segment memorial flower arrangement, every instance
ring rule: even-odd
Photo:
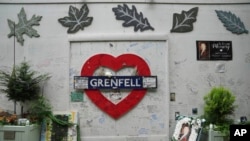
[[[11,125],[16,123],[17,121],[17,115],[15,114],[11,114],[7,112],[3,111],[1,111],[0,114],[0,125]]]
[[[173,135],[171,139],[171,141],[184,141],[185,139],[191,141],[196,141],[199,135],[202,128],[202,126],[205,121],[205,119],[196,118],[184,116],[178,116],[177,118],[177,122]],[[186,133],[183,133],[184,129]],[[186,130],[183,128],[187,128]]]
[[[69,115],[54,115],[52,107],[47,99],[43,95],[41,92],[42,84],[51,77],[49,74],[38,74],[38,72],[31,70],[30,65],[26,62],[22,62],[21,64],[13,67],[11,71],[4,70],[0,70],[0,91],[6,94],[6,97],[10,100],[14,102],[14,112],[0,112],[0,125],[26,125],[35,124],[41,126],[43,131],[45,126],[48,132],[45,132],[49,135],[45,138],[41,133],[41,137],[43,137],[43,141],[49,141],[48,139],[56,134],[58,135],[56,140],[65,140],[69,136],[68,132],[68,128],[74,128],[76,131],[78,141],[80,140],[80,129],[77,124],[72,122]],[[15,109],[17,103],[20,103],[21,107],[21,114],[16,114],[16,107]],[[27,109],[27,111],[23,112],[23,105],[26,104],[28,106],[24,109]],[[51,128],[53,124],[53,129]]]

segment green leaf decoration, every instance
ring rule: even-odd
[[[133,5],[131,10],[126,4],[122,5],[124,6],[118,5],[118,7],[112,9],[116,16],[116,19],[119,20],[124,20],[123,26],[125,27],[134,26],[134,30],[135,32],[139,30],[140,28],[140,31],[149,30],[154,30],[154,29],[150,24],[148,21],[148,19],[143,17],[143,15],[140,11],[140,13],[138,13],[136,7]]]
[[[238,17],[234,14],[229,11],[229,12],[217,10],[215,10],[218,17],[223,24],[226,28],[228,30],[235,34],[241,34],[246,33],[247,35],[248,31],[247,29],[246,31],[244,24],[240,19],[239,17]]]
[[[182,13],[180,14],[174,13],[173,18],[173,26],[171,30],[171,32],[177,32],[181,33],[185,32],[189,32],[193,30],[193,24],[196,20],[196,19],[198,12],[198,7],[194,7],[196,8],[193,8],[188,11],[182,11]]]
[[[40,36],[35,29],[32,28],[32,26],[37,25],[39,25],[39,21],[41,20],[42,16],[35,16],[34,14],[30,20],[27,20],[26,15],[24,8],[23,7],[18,15],[19,22],[17,23],[19,24],[14,24],[16,23],[8,19],[8,24],[11,31],[8,35],[9,39],[12,36],[16,36],[18,42],[22,45],[24,44],[23,34],[25,34],[29,36],[30,37],[38,37]]]
[[[69,13],[68,11],[69,16],[68,17],[60,18],[58,21],[64,26],[70,28],[66,31],[69,33],[75,33],[81,29],[82,31],[84,28],[84,27],[88,26],[92,23],[93,17],[87,17],[89,12],[89,10],[86,4],[84,4],[79,11],[76,7],[70,6],[69,9]]]

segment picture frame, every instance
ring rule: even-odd
[[[199,141],[199,139],[198,137],[200,133],[201,127],[201,122],[203,122],[199,119],[194,119],[191,117],[183,116],[179,116],[179,119],[178,117],[177,121],[173,135],[171,141]]]

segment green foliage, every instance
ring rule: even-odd
[[[204,96],[205,105],[204,108],[204,118],[205,118],[207,122],[206,123],[207,125],[211,123],[215,125],[217,125],[216,126],[215,130],[220,131],[227,136],[229,135],[229,130],[230,124],[234,123],[233,122],[233,119],[229,118],[231,117],[229,116],[233,114],[236,107],[234,104],[235,100],[235,96],[227,89],[223,87],[214,87],[208,94]]]
[[[30,109],[29,107],[30,116],[35,117],[38,123],[40,123],[45,119],[46,119],[48,115],[52,114],[52,108],[48,100],[43,97],[44,96],[39,96],[38,99],[32,101],[31,104]]]
[[[79,125],[73,123],[68,121],[68,120],[61,119],[60,116],[56,115],[53,115],[52,108],[49,101],[43,96],[39,96],[39,98],[31,102],[31,106],[29,110],[30,114],[30,116],[34,118],[38,124],[41,124],[45,122],[43,121],[47,121],[51,122],[51,121],[55,124],[57,124],[56,129],[53,130],[61,129],[59,130],[61,131],[57,130],[60,132],[66,128],[67,130],[67,128],[75,125],[77,128],[77,141],[80,141],[80,130]],[[62,135],[62,137],[66,137],[64,136]]]
[[[205,105],[204,110],[205,114],[204,115],[208,123],[219,125],[223,123],[230,123],[233,121],[228,117],[233,114],[234,111],[236,106],[234,104],[235,100],[235,96],[227,89],[226,89],[223,87],[215,87],[204,97]]]
[[[47,74],[38,75],[37,72],[32,70],[27,62],[23,62],[18,66],[14,66],[12,72],[7,72],[0,70],[0,85],[4,87],[0,89],[1,92],[6,93],[7,97],[11,100],[15,101],[24,102],[28,100],[32,100],[38,98],[40,91],[40,83],[50,78],[51,77]]]
[[[31,115],[31,116],[36,118],[38,123],[40,123],[44,120],[48,120],[47,119],[51,120],[56,123],[62,126],[73,126],[74,124],[68,121],[65,121],[60,119],[53,115],[52,108],[52,107],[49,102],[45,97],[41,96],[39,96],[39,98],[31,102],[31,106],[29,110],[29,111]]]
[[[220,131],[224,136],[224,141],[228,141],[230,136],[230,124],[232,123],[225,123],[221,124],[215,127],[214,130],[216,131]]]

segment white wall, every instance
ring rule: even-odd
[[[91,101],[87,96],[84,96],[84,102],[80,103],[71,103],[72,109],[78,109],[80,112],[80,122],[82,135],[85,140],[93,140],[97,138],[100,138],[109,140],[111,135],[115,140],[123,140],[131,136],[143,136],[149,137],[154,135],[151,140],[165,140],[168,136],[168,114],[169,110],[161,110],[163,106],[169,109],[168,96],[168,75],[168,71],[166,66],[168,66],[168,58],[166,41],[151,41],[148,37],[149,41],[131,41],[133,42],[122,41],[89,42],[75,42],[71,43],[70,56],[70,68],[71,72],[70,76],[79,76],[79,75],[85,59],[86,60],[93,55],[100,53],[112,54],[114,57],[125,53],[136,54],[143,58],[148,64],[151,70],[151,75],[157,75],[158,79],[158,86],[156,90],[148,91],[142,101],[134,108],[117,120],[112,119],[106,114],[100,111]],[[127,67],[117,72],[121,75],[132,73]],[[101,91],[109,100],[109,95],[113,91]],[[73,91],[73,81],[71,78],[70,85],[70,91]],[[125,92],[121,91],[122,97],[123,98],[128,94]],[[124,36],[121,35],[121,41]],[[97,71],[95,75],[99,75]],[[133,39],[137,38],[135,35]],[[112,47],[109,45],[112,44]]]
[[[124,140],[131,141],[137,139],[134,137],[140,136],[139,131],[141,125],[146,122],[150,122],[151,113],[145,113],[140,117],[146,120],[142,123],[138,123],[137,119],[131,116],[144,111],[143,105],[162,106],[160,110],[156,112],[160,118],[153,124],[164,123],[166,131],[162,129],[158,129],[154,132],[155,125],[147,125],[145,129],[147,135],[143,135],[141,140],[163,140],[166,136],[171,137],[175,123],[174,116],[175,112],[179,112],[184,115],[195,116],[201,115],[203,111],[203,96],[214,86],[222,85],[232,90],[237,97],[237,101],[238,107],[235,112],[235,120],[242,116],[246,116],[250,118],[249,106],[250,76],[250,63],[249,34],[236,35],[226,30],[216,15],[215,10],[230,11],[239,17],[244,23],[246,28],[250,30],[250,4],[249,0],[242,0],[237,4],[232,0],[224,0],[224,4],[216,1],[204,2],[207,4],[198,3],[194,0],[188,2],[182,1],[177,2],[169,0],[165,2],[159,0],[153,1],[136,1],[136,4],[129,0],[128,7],[135,5],[138,11],[143,13],[144,17],[147,17],[150,23],[155,29],[154,31],[134,32],[133,27],[122,28],[122,21],[116,20],[112,8],[123,4],[116,1],[86,1],[90,10],[89,15],[94,18],[92,24],[83,30],[73,34],[67,34],[67,28],[63,27],[57,20],[68,15],[68,10],[70,5],[80,8],[85,1],[77,0],[73,2],[56,0],[50,1],[43,0],[34,2],[26,0],[18,1],[13,1],[1,0],[0,5],[0,39],[1,43],[0,50],[0,68],[11,67],[13,64],[13,38],[6,37],[10,32],[7,21],[7,19],[18,22],[17,14],[24,8],[29,20],[33,14],[43,16],[39,26],[33,26],[41,36],[38,38],[30,38],[24,34],[24,47],[16,42],[16,64],[25,59],[31,62],[33,68],[42,72],[49,72],[53,76],[44,89],[44,93],[51,102],[56,111],[66,110],[74,108],[79,110],[81,117],[82,139],[89,140],[104,140],[104,134],[107,140]],[[162,93],[155,93],[155,96],[159,98],[167,98],[161,101],[167,104],[158,103],[146,96],[133,110],[117,121],[110,118],[97,109],[93,112],[89,109],[96,109],[84,96],[84,102],[80,103],[71,103],[69,95],[71,90],[69,86],[70,48],[72,45],[83,44],[87,45],[96,40],[108,42],[119,41],[124,41],[121,38],[132,40],[133,37],[140,38],[136,40],[149,40],[149,36],[155,42],[158,38],[161,42],[166,36],[166,55],[169,54],[169,59],[165,58],[169,63],[169,78],[166,70],[166,78],[162,78],[165,82],[169,81],[169,91],[167,90]],[[233,61],[196,61],[196,40],[211,40],[232,41],[233,51]],[[184,33],[170,33],[173,21],[173,13],[181,13],[182,10],[187,11],[194,7],[199,7],[198,15],[192,32]],[[13,104],[6,99],[5,94],[0,94],[0,109],[13,110]],[[225,64],[226,69],[226,73],[216,73],[215,68],[217,64]],[[169,92],[176,92],[176,102],[168,102]],[[98,120],[104,116],[108,119],[105,126],[100,125]],[[198,108],[198,115],[192,115],[192,108]],[[115,52],[110,49],[105,51],[116,54],[124,52],[120,50]],[[99,53],[98,49],[93,48],[92,53]],[[128,131],[129,128],[133,127],[133,123],[138,127]],[[93,123],[93,127],[88,129],[89,123]],[[158,56],[151,55],[152,58],[157,58]],[[134,118],[135,122],[130,122],[130,120]],[[151,68],[158,73],[155,67]],[[168,125],[170,128],[168,132]]]

